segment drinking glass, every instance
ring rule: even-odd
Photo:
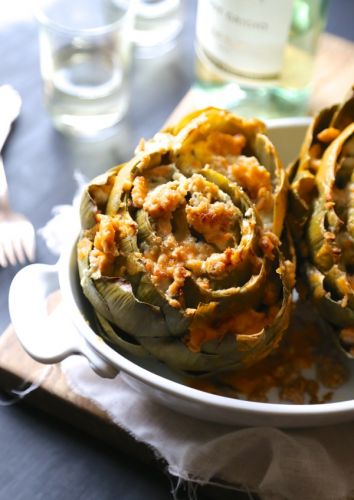
[[[133,32],[133,38],[135,49],[135,54],[137,58],[151,58],[162,55],[174,48],[183,27],[183,6],[181,0],[107,0],[110,2],[113,16],[122,9],[126,9],[127,4],[134,4],[135,14],[135,20]]]
[[[133,11],[129,3],[112,17],[112,12],[108,9],[107,0],[38,0],[36,14],[39,24],[40,59],[41,73],[43,81],[45,105],[57,129],[80,136],[94,136],[116,125],[126,113],[129,101],[129,71],[131,59],[131,37],[133,25]]]

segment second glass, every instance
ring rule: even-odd
[[[89,4],[84,0],[59,0],[48,2],[43,0],[39,5],[37,16],[39,23],[41,75],[43,79],[45,104],[54,124],[59,130],[81,136],[94,136],[118,123],[127,111],[129,100],[129,86],[128,81],[131,56],[131,36],[133,25],[133,11],[127,3],[127,8],[113,19],[105,0],[90,0]]]

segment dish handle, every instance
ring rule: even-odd
[[[59,289],[58,272],[57,265],[37,264],[32,264],[20,270],[14,278],[11,284],[9,294],[9,310],[12,323],[17,336],[23,347],[32,358],[42,363],[49,364],[56,363],[74,354],[80,354],[86,357],[92,369],[101,376],[107,378],[114,378],[119,371],[111,365],[96,352],[77,331],[67,314],[56,313],[58,306],[50,315],[47,308],[48,296],[54,291]]]

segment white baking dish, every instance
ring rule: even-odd
[[[92,368],[103,377],[114,377],[119,371],[135,389],[150,395],[153,399],[177,411],[199,418],[227,424],[238,425],[295,427],[324,425],[354,419],[354,368],[350,367],[351,375],[350,380],[337,391],[334,402],[317,405],[294,405],[279,403],[262,403],[245,401],[211,394],[194,389],[184,385],[177,375],[158,362],[136,359],[123,353],[119,353],[110,348],[93,330],[89,324],[90,309],[82,295],[77,273],[76,260],[76,240],[69,242],[57,265],[51,266],[40,264],[31,265],[21,270],[15,277],[11,286],[9,297],[10,315],[19,339],[27,352],[35,359],[43,363],[55,363],[73,354],[81,354],[86,356]],[[308,118],[274,120],[268,123],[271,138],[278,148],[282,160],[286,164],[296,156],[307,126],[309,122]],[[70,325],[56,329],[54,324],[49,327],[46,298],[49,293],[60,287]]]

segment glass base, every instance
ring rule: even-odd
[[[254,117],[262,119],[267,119],[284,117],[305,116],[308,112],[308,105],[310,92],[308,88],[299,90],[294,90],[271,86],[263,87],[249,87],[240,85],[235,82],[217,83],[208,83],[196,82],[193,87],[194,93],[198,108],[213,106],[228,109],[244,117]]]
[[[48,110],[55,128],[61,133],[83,139],[102,138],[110,136],[114,131],[115,127],[122,121],[127,111],[128,104],[127,102],[118,109],[111,113],[88,115],[90,114],[83,115],[68,113],[63,110],[50,109]]]

